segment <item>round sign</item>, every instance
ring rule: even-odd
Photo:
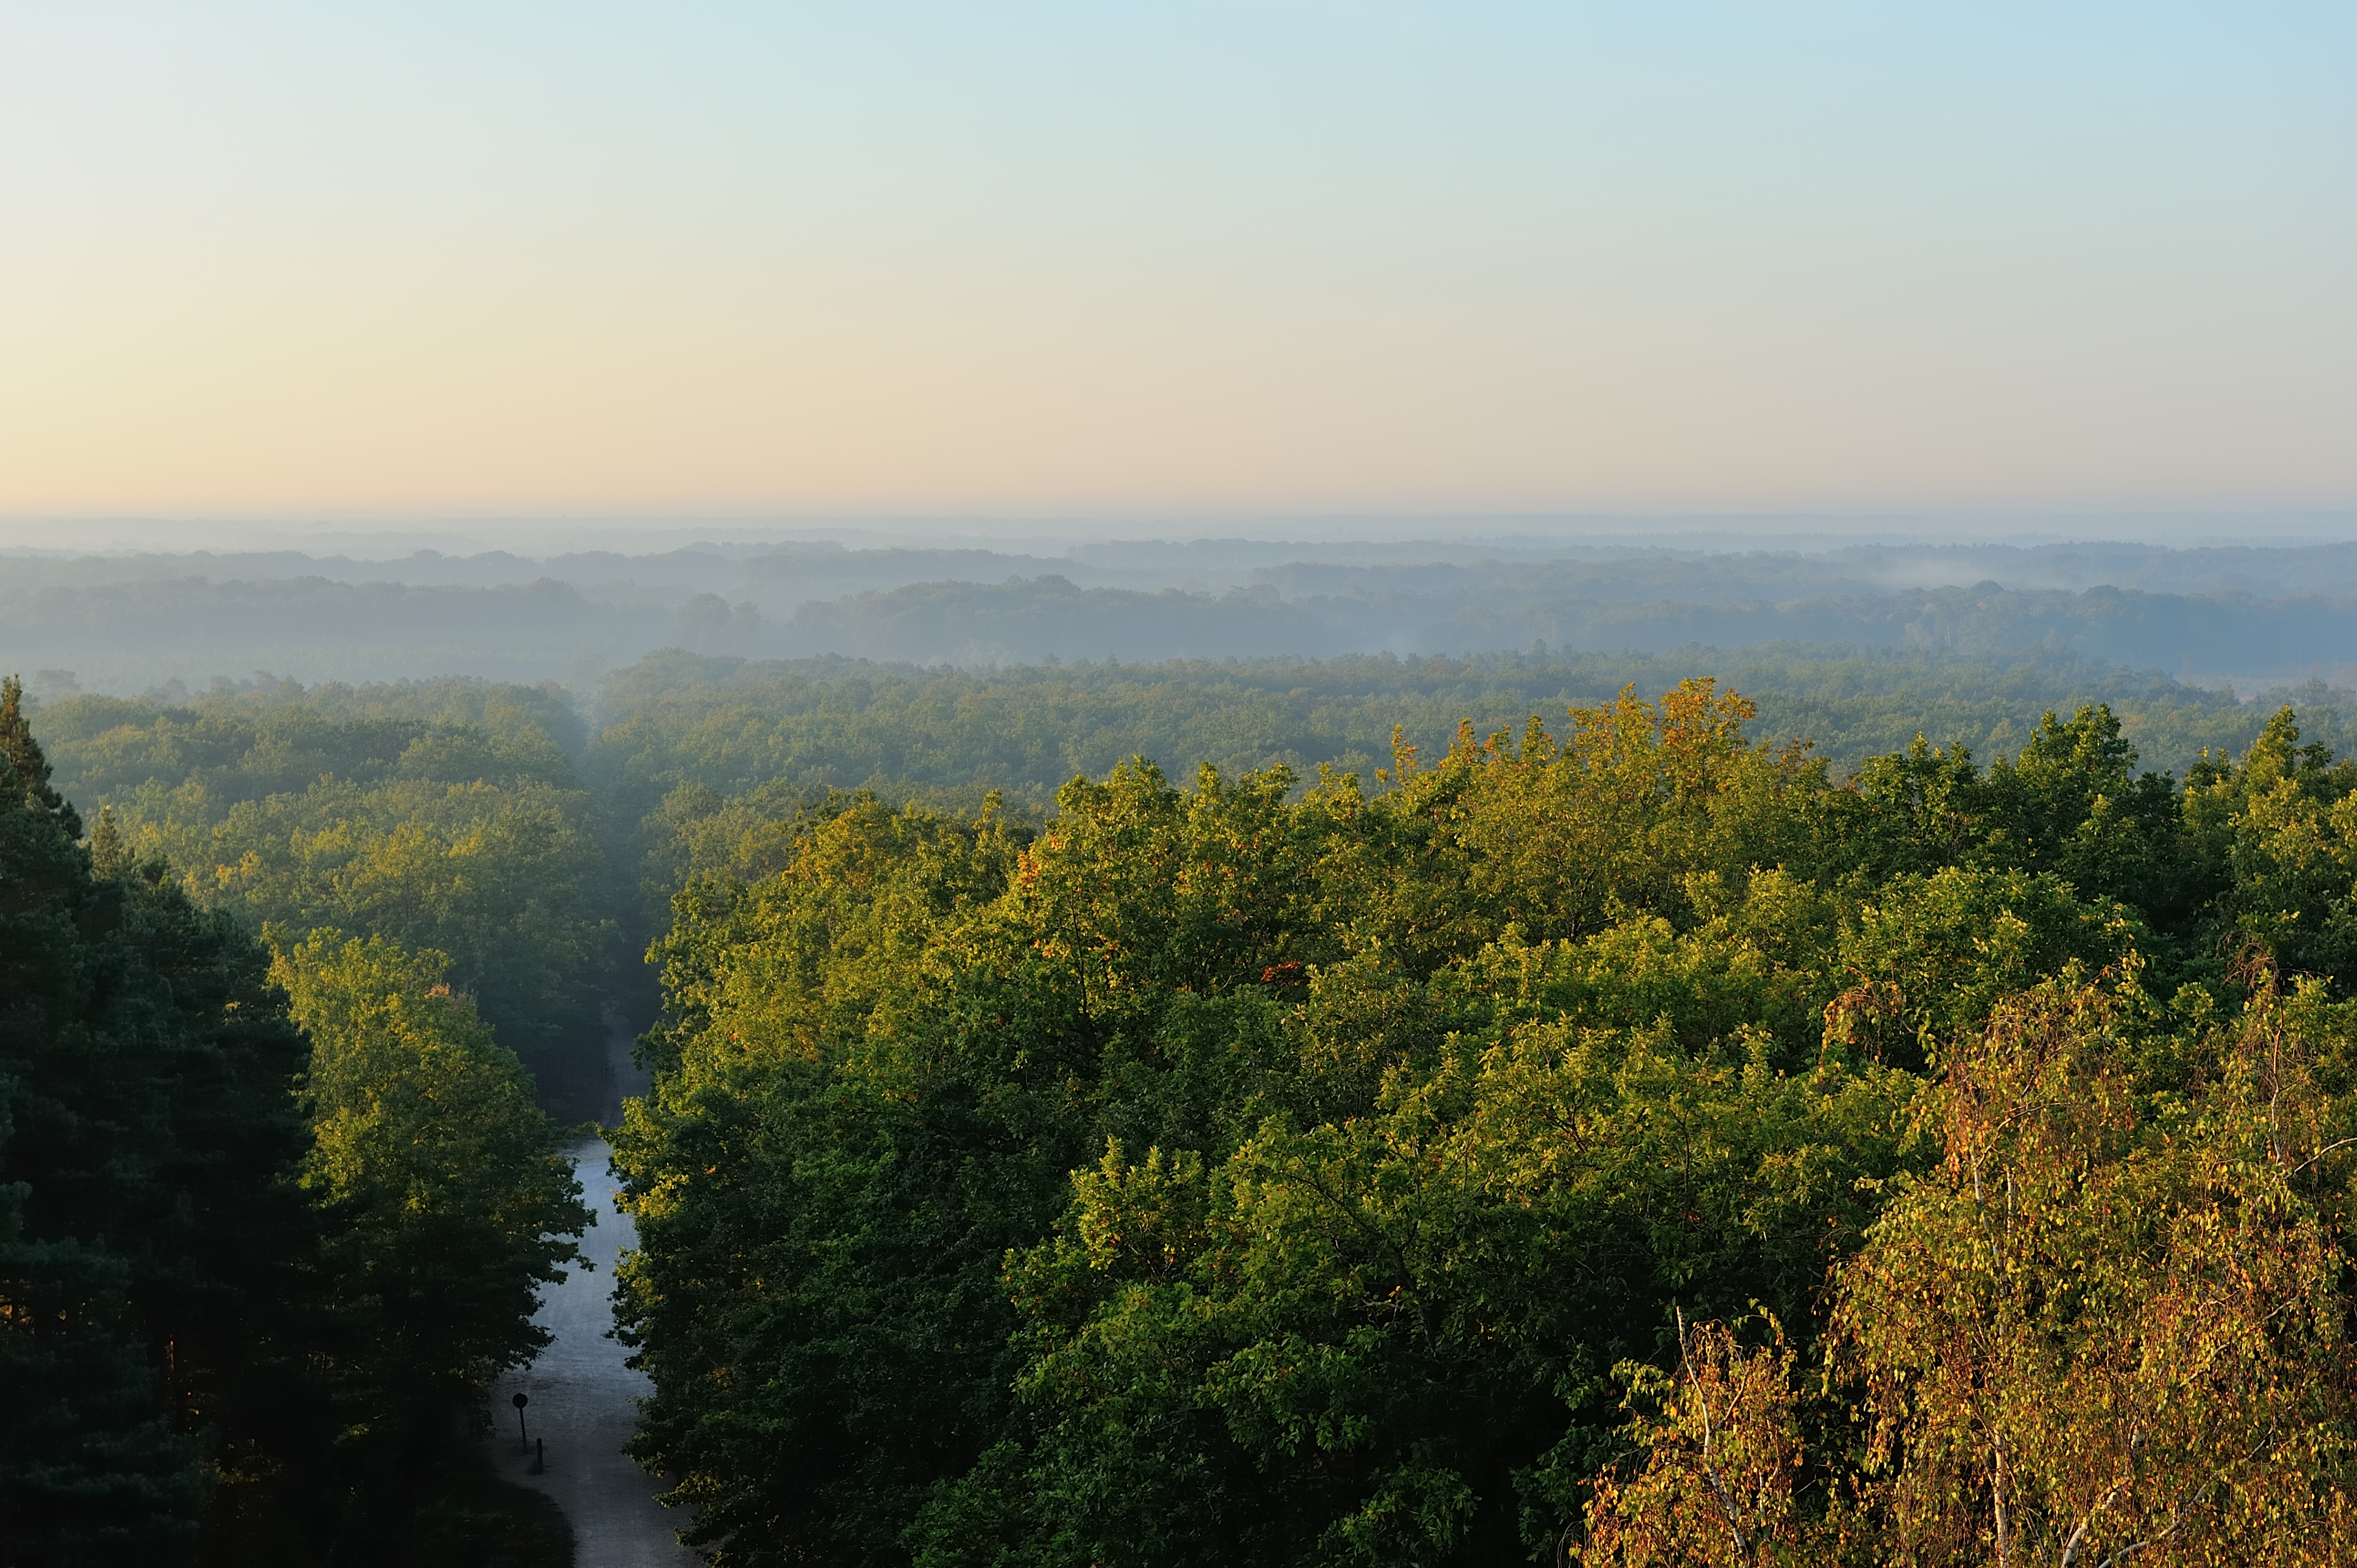
[[[511,1402],[513,1406],[521,1410],[528,1404],[528,1396],[521,1391],[512,1395]]]

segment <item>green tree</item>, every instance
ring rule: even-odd
[[[2256,941],[2289,970],[2322,975],[2345,992],[2357,979],[2357,764],[2337,759],[2326,746],[2301,743],[2298,719],[2289,708],[2279,711],[2239,762],[2208,759],[2189,777],[2184,812],[2191,833],[2230,865],[2233,876],[2212,908],[2208,928],[2213,940]]]
[[[678,1498],[697,1510],[693,1535],[730,1562],[895,1561],[899,1532],[930,1484],[964,1470],[999,1431],[1016,1367],[1006,1339],[1013,1320],[997,1276],[1004,1251],[1048,1222],[1076,1144],[1062,1111],[1072,1058],[1036,1017],[1041,980],[1007,943],[939,950],[934,942],[1005,887],[1017,846],[991,819],[971,828],[856,800],[809,832],[791,869],[749,888],[706,882],[682,891],[680,921],[663,950],[674,1007],[651,1046],[662,1068],[655,1095],[633,1103],[615,1144],[617,1165],[629,1175],[641,1249],[624,1269],[619,1317],[657,1387],[634,1450],[651,1467],[680,1477]],[[977,1056],[971,1040],[1010,1015],[1027,1019],[1024,1035]],[[927,981],[976,980],[985,995],[929,1001]]]
[[[24,692],[21,679],[13,674],[0,679],[0,788],[21,793],[29,807],[52,816],[69,840],[81,837],[80,815],[51,784],[53,769],[45,753],[33,737],[23,707]]]
[[[330,1219],[325,1265],[333,1278],[337,1309],[364,1325],[371,1397],[398,1406],[410,1379],[446,1392],[480,1386],[500,1369],[523,1363],[546,1344],[547,1333],[532,1323],[537,1285],[563,1279],[562,1265],[579,1257],[573,1241],[592,1220],[554,1127],[533,1103],[528,1077],[446,981],[449,960],[434,950],[413,951],[378,936],[362,941],[323,929],[280,949],[270,971],[314,1046],[303,1093],[314,1138],[301,1182]]]
[[[301,1308],[317,1230],[291,1181],[303,1143],[290,1092],[307,1049],[267,982],[263,951],[224,917],[200,912],[158,875],[93,875],[90,854],[71,840],[72,811],[47,789],[48,768],[14,703],[12,681],[0,720],[0,1559],[13,1565],[178,1562],[193,1554],[212,1458],[261,1442],[296,1388],[307,1344]]]

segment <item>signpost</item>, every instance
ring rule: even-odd
[[[529,1440],[526,1434],[524,1411],[529,1402],[528,1396],[520,1391],[511,1396],[511,1403],[518,1412],[520,1444],[529,1446]]]

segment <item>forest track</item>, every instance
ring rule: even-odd
[[[622,1451],[637,1423],[636,1401],[652,1391],[650,1380],[624,1365],[627,1350],[609,1336],[615,1258],[636,1242],[634,1223],[613,1202],[608,1144],[594,1136],[567,1148],[598,1217],[581,1244],[593,1267],[570,1269],[563,1283],[544,1289],[535,1322],[552,1332],[553,1343],[531,1366],[501,1376],[490,1392],[494,1435],[490,1450],[502,1477],[553,1496],[576,1530],[576,1568],[687,1568],[699,1559],[674,1536],[690,1517],[653,1501],[662,1486]],[[619,1122],[621,1097],[645,1092],[646,1078],[630,1061],[631,1034],[626,1019],[610,1005],[606,1009],[607,1042],[603,1121]],[[545,1444],[545,1472],[532,1474],[534,1450],[520,1444],[511,1397],[520,1391],[528,1396],[523,1430]]]
[[[502,1477],[554,1497],[576,1531],[576,1568],[685,1568],[699,1562],[694,1552],[678,1543],[674,1531],[690,1522],[687,1513],[661,1507],[654,1499],[662,1486],[622,1451],[637,1423],[636,1401],[652,1391],[649,1379],[625,1366],[626,1349],[608,1335],[612,1326],[610,1294],[616,1254],[634,1243],[632,1220],[611,1203],[608,1144],[594,1137],[570,1147],[587,1188],[597,1197],[597,1222],[585,1236],[583,1248],[595,1267],[572,1269],[561,1284],[544,1288],[535,1321],[554,1333],[554,1342],[532,1365],[499,1378],[490,1395],[495,1432],[489,1449]],[[533,1450],[521,1445],[511,1396],[525,1392],[524,1431],[545,1444],[545,1472],[532,1474]]]

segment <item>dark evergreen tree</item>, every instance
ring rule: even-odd
[[[72,807],[57,797],[10,679],[0,693],[0,748],[12,787],[0,790],[0,1561],[12,1566],[178,1562],[194,1554],[209,1458],[260,1433],[267,1408],[282,1419],[302,1339],[299,1280],[317,1246],[310,1208],[288,1180],[306,1139],[289,1091],[308,1048],[267,979],[266,954],[225,917],[197,910],[158,874],[95,878]]]
[[[79,839],[81,830],[79,813],[51,785],[51,767],[34,738],[22,711],[23,685],[19,676],[0,677],[0,765],[15,789],[21,790],[32,807],[56,819],[69,839]]]

